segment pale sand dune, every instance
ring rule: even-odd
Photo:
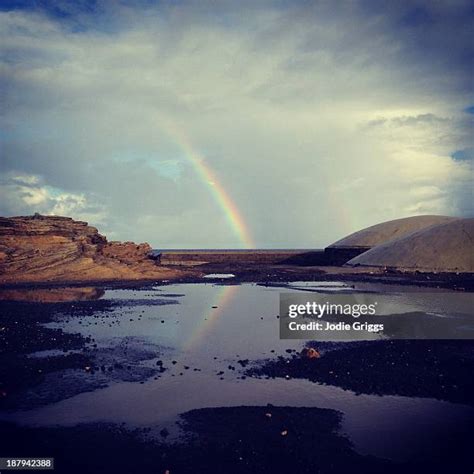
[[[351,266],[357,265],[381,267],[393,267],[398,269],[446,272],[474,272],[474,218],[466,219],[450,219],[446,222],[413,232],[375,247],[350,260],[347,264]]]
[[[393,239],[402,237],[410,233],[424,229],[433,225],[452,221],[458,218],[455,218],[446,216],[426,215],[398,219],[374,225],[356,232],[330,245],[329,248],[344,248],[348,247],[357,248],[357,247],[368,248],[374,247]]]

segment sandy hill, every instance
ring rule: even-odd
[[[449,218],[444,222],[430,226],[391,240],[375,247],[350,260],[347,265],[377,266],[390,267],[405,270],[434,271],[441,272],[474,272],[474,218],[466,219],[455,219]]]
[[[412,232],[421,230],[433,225],[454,221],[456,218],[446,216],[428,215],[397,219],[374,225],[356,232],[344,238],[339,240],[328,247],[329,249],[336,248],[371,248],[384,243],[390,240],[402,237]]]

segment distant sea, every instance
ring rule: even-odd
[[[186,249],[180,248],[170,248],[156,249],[156,248],[151,251],[156,252],[172,252],[195,253],[210,252],[229,253],[233,253],[240,252],[244,253],[249,252],[264,252],[268,253],[277,252],[316,252],[323,251],[323,249],[294,248],[282,248],[260,249],[232,249],[224,248],[226,249],[214,248]]]

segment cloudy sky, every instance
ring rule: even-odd
[[[0,12],[1,52],[0,86],[1,98],[0,215],[55,214],[90,221],[111,239],[147,241],[157,248],[241,247],[251,245],[269,248],[322,247],[352,231],[384,220],[418,214],[472,215],[472,129],[474,114],[473,73],[473,4],[468,0],[424,1],[238,1],[3,1]]]

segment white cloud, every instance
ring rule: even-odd
[[[31,188],[24,186],[19,186],[17,188],[22,200],[30,207],[41,205],[47,201],[49,197],[46,189],[38,188]]]
[[[12,214],[32,214],[37,212],[46,215],[72,216],[77,219],[86,220],[91,220],[99,224],[104,221],[104,212],[96,205],[92,206],[84,194],[77,194],[65,192],[64,190],[53,188],[44,184],[39,176],[31,175],[6,175],[0,183],[0,199],[12,209]]]

